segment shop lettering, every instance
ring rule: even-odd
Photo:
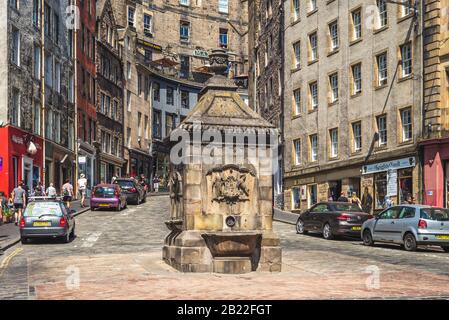
[[[24,142],[23,138],[15,136],[14,134],[12,137],[12,140],[14,143],[23,145],[24,143]]]
[[[411,157],[412,158],[407,158],[386,162],[375,164],[364,166],[362,169],[363,174],[367,174],[372,173],[386,171],[390,170],[395,169],[395,170],[409,167],[414,167],[415,165],[415,158]]]

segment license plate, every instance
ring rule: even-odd
[[[33,222],[33,226],[36,227],[47,227],[51,226],[51,222],[45,221],[46,222],[39,221],[35,221],[37,222]]]
[[[356,231],[361,231],[361,227],[359,226],[355,226],[351,228],[353,229],[351,230]]]
[[[98,206],[103,207],[109,207],[109,204],[101,204]]]
[[[449,235],[437,235],[436,238],[440,240],[449,240]]]

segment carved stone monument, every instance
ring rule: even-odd
[[[279,238],[272,232],[272,184],[273,166],[278,162],[272,158],[277,152],[278,132],[276,128],[262,118],[244,103],[236,91],[237,87],[226,76],[228,68],[228,56],[222,49],[216,49],[210,56],[210,69],[216,74],[208,82],[198,103],[184,121],[172,134],[171,167],[170,180],[171,218],[165,223],[171,232],[167,235],[163,249],[163,260],[180,271],[189,272],[243,273],[257,270],[264,271],[281,271],[281,250]]]

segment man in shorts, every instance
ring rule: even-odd
[[[66,206],[69,210],[73,195],[73,187],[69,179],[67,179],[65,184],[62,186],[62,190],[63,200],[66,204]]]
[[[79,179],[78,180],[78,189],[81,196],[81,207],[84,208],[85,206],[84,201],[85,203],[85,199],[87,188],[87,179],[86,179],[84,174],[81,174]]]
[[[22,217],[22,212],[24,208],[26,205],[26,192],[23,188],[23,184],[20,181],[18,187],[15,188],[12,193],[13,204],[15,212],[15,225],[17,226],[20,221]]]

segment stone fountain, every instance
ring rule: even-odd
[[[272,184],[273,166],[276,162],[272,156],[277,154],[278,131],[275,127],[262,118],[244,103],[236,91],[237,87],[226,77],[229,63],[227,52],[217,48],[210,56],[210,68],[215,74],[206,84],[199,101],[188,116],[172,134],[170,179],[171,217],[166,223],[170,232],[165,239],[163,250],[163,258],[165,262],[180,271],[189,272],[243,273],[257,271],[281,271],[281,250],[279,238],[272,232]]]

